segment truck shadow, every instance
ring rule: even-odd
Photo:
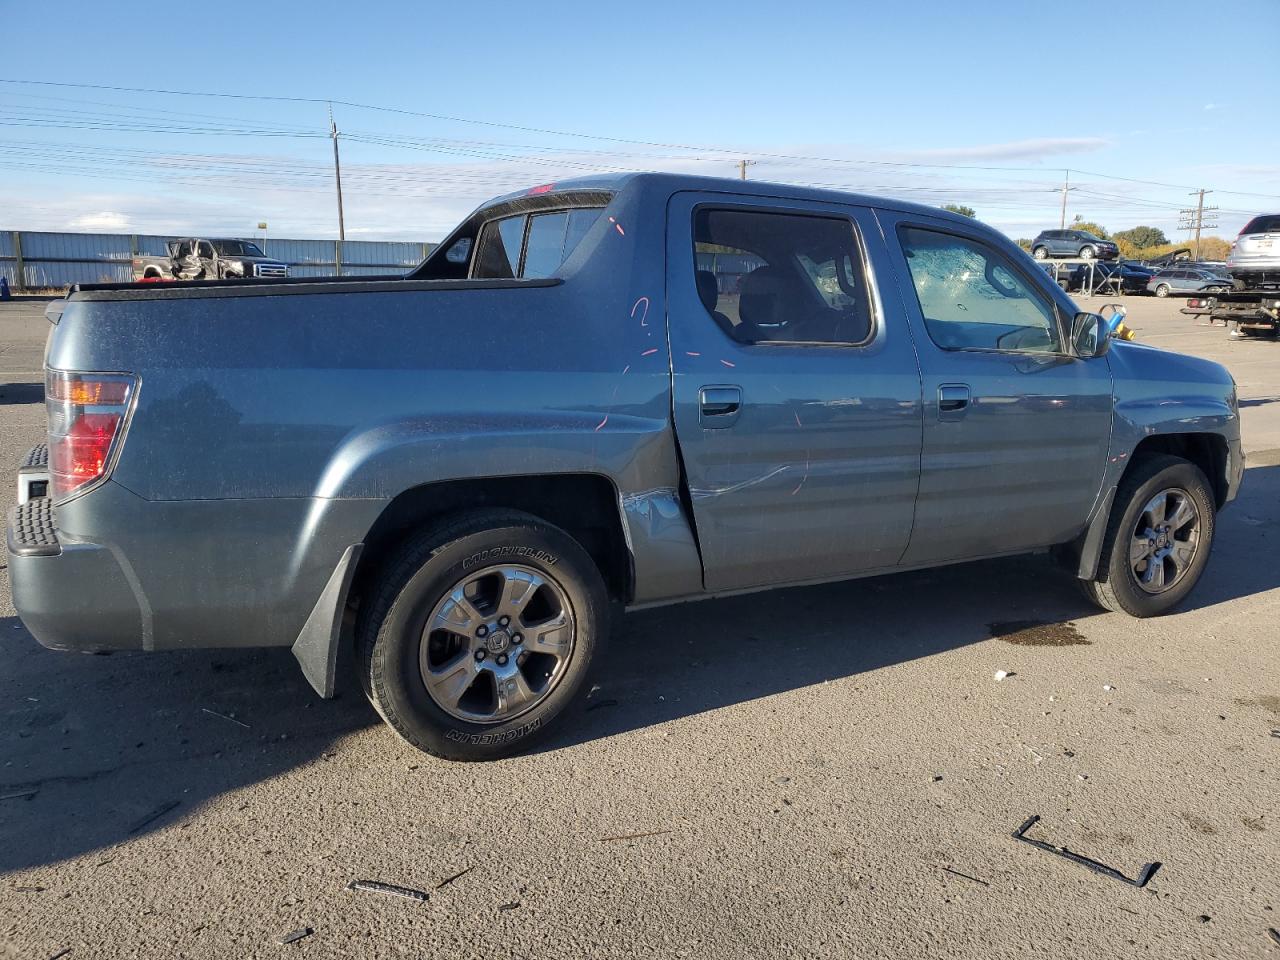
[[[108,859],[111,847],[192,817],[212,799],[294,771],[325,781],[330,758],[343,762],[363,751],[392,764],[405,762],[405,750],[388,730],[357,738],[349,735],[381,725],[356,685],[349,682],[335,701],[319,701],[304,681],[289,651],[184,651],[156,655],[122,653],[104,657],[46,651],[12,617],[0,619],[0,654],[8,668],[0,681],[0,874],[31,869],[97,850]],[[661,608],[628,615],[600,664],[591,695],[532,756],[494,770],[497,777],[518,775],[538,754],[910,661],[988,640],[1010,622],[1053,624],[1075,621],[1086,641],[1096,609],[1085,602],[1070,576],[1044,556],[1011,559]],[[1280,587],[1280,568],[1255,561],[1280,522],[1280,466],[1249,469],[1242,499],[1221,516],[1215,557],[1186,610],[1205,608]],[[449,777],[452,766],[439,761],[432,775]],[[1089,656],[1085,648],[1055,651],[1055,655]]]
[[[1106,615],[1084,599],[1074,579],[1046,556],[1027,556],[662,608],[628,615],[597,674],[596,685],[578,723],[567,724],[542,749],[551,750],[839,678],[849,677],[987,640],[1010,629],[1009,625],[1056,625]],[[1213,558],[1199,585],[1178,611],[1190,612],[1280,588],[1280,568],[1255,561],[1280,526],[1280,465],[1249,469],[1240,499],[1220,515]],[[1064,654],[1088,657],[1088,647],[1084,645]],[[1075,624],[1087,644],[1088,625]]]
[[[43,403],[45,399],[43,383],[11,382],[9,383],[0,383],[0,405],[27,404]]]

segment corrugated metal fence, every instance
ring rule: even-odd
[[[166,242],[183,238],[151,235],[57,233],[33,231],[0,231],[0,273],[15,290],[65,287],[75,283],[128,282],[133,279],[131,261],[135,255],[166,255]],[[435,244],[392,241],[346,241],[298,239],[268,239],[265,254],[289,263],[291,276],[362,276],[403,273],[419,264]]]

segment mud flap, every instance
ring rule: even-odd
[[[333,697],[336,689],[336,666],[345,606],[352,579],[363,544],[353,544],[346,549],[292,647],[292,652],[298,661],[307,680],[321,697],[328,699]]]

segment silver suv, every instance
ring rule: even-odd
[[[1226,263],[1233,278],[1247,288],[1280,281],[1280,214],[1256,216],[1244,227],[1232,245]]]

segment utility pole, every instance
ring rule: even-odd
[[[748,165],[754,164],[757,161],[752,161],[744,159],[738,162],[739,174],[739,178],[742,180],[747,180],[747,175],[746,170]]]
[[[335,266],[337,275],[342,276],[342,248],[345,241],[345,232],[338,139],[339,133],[333,115],[331,102],[329,106],[330,134],[333,143],[339,231],[339,239],[335,251]]]
[[[1064,171],[1065,175],[1064,182],[1061,193],[1061,207],[1060,228],[1065,230],[1067,201],[1069,191],[1076,188],[1069,186],[1069,169]]]
[[[1217,207],[1204,207],[1204,195],[1214,192],[1202,188],[1189,194],[1197,197],[1197,206],[1193,209],[1189,208],[1180,211],[1180,218],[1179,228],[1194,232],[1194,259],[1199,261],[1201,253],[1201,234],[1203,229],[1217,227],[1216,217]]]

